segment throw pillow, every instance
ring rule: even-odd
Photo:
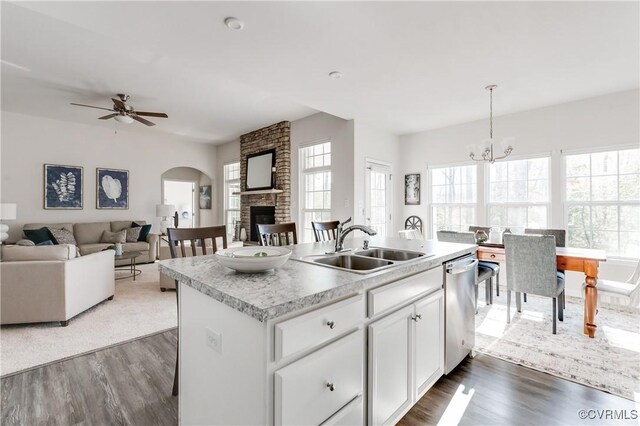
[[[32,241],[28,239],[22,239],[18,241],[17,240],[16,245],[21,246],[35,246],[35,243]]]
[[[126,241],[126,230],[124,230],[117,232],[112,232],[104,230],[101,239],[102,244],[103,243],[125,243]]]
[[[27,239],[33,241],[36,245],[45,241],[51,241],[53,237],[49,231],[46,227],[43,227],[39,229],[24,229],[23,231]]]
[[[142,227],[132,227],[134,228],[130,228],[126,229],[126,242],[136,242],[139,240],[139,236],[142,229]]]
[[[37,246],[45,246],[54,245],[54,244],[51,240],[47,240],[34,244]]]
[[[74,236],[70,231],[63,229],[47,228],[53,237],[53,241],[57,244],[65,244],[78,245]]]
[[[145,242],[146,242],[148,235],[150,232],[151,228],[151,224],[144,225],[140,225],[134,222],[132,222],[132,227],[141,227],[140,235],[139,236],[138,241]]]

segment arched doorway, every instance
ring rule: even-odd
[[[178,213],[178,227],[183,228],[187,228],[203,226],[208,226],[212,224],[212,185],[211,178],[200,170],[190,167],[175,167],[164,172],[161,176],[161,196],[162,204],[168,204],[173,205]]]

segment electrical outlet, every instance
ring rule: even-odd
[[[222,337],[221,333],[216,332],[206,327],[206,344],[211,348],[217,352],[221,354],[222,352]]]

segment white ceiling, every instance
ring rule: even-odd
[[[405,134],[487,117],[488,98],[483,86],[497,82],[494,111],[498,115],[640,87],[639,2],[207,2],[148,2],[2,2],[2,109],[89,124],[115,126],[114,122],[97,121],[101,111],[70,106],[69,101],[111,107],[110,97],[122,91],[131,95],[130,103],[140,110],[168,112],[169,120],[153,119],[158,125],[152,129],[133,123],[141,131],[164,131],[219,143],[273,122],[297,119],[319,111],[373,123],[394,133]],[[229,30],[222,22],[227,15],[243,19],[246,27],[240,32]],[[345,75],[341,80],[329,79],[328,73],[337,69]]]

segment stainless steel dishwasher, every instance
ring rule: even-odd
[[[445,334],[446,338],[445,353],[445,374],[449,374],[473,349],[475,342],[475,291],[478,261],[474,255],[468,255],[445,263]]]

